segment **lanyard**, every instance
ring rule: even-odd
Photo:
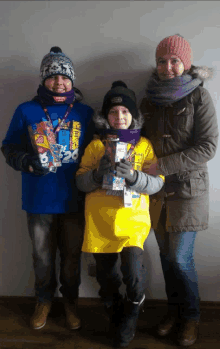
[[[66,110],[65,114],[60,123],[61,124],[58,124],[54,129],[52,122],[52,121],[47,108],[41,100],[40,103],[44,111],[48,121],[50,124],[50,125],[52,128],[55,135],[58,133],[65,122],[67,118],[70,113],[71,109],[73,108],[73,104],[71,104],[69,105],[67,110]]]

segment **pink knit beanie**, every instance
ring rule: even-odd
[[[192,62],[192,51],[189,43],[182,37],[176,34],[177,35],[170,36],[163,39],[158,45],[156,51],[156,62],[160,56],[162,59],[162,57],[167,54],[173,54],[180,58],[184,65],[185,70],[186,70],[190,69]]]

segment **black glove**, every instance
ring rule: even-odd
[[[137,177],[137,173],[134,169],[133,171],[132,165],[128,160],[122,159],[119,163],[116,168],[116,176],[119,177],[125,178],[125,180],[129,183],[127,184],[132,184],[136,181]]]
[[[22,169],[26,172],[32,173],[36,175],[45,175],[50,171],[46,168],[42,167],[38,155],[32,155],[28,154],[23,158],[22,163]]]
[[[93,176],[95,181],[100,183],[102,180],[103,179],[103,175],[109,173],[111,166],[111,162],[107,155],[105,155],[101,158],[98,169],[94,170],[93,172]]]

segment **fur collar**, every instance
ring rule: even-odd
[[[204,82],[212,78],[213,76],[213,68],[211,68],[204,66],[194,66],[193,64],[188,72],[189,76],[190,75],[194,78],[198,78],[202,80]]]
[[[81,102],[83,98],[82,92],[77,88],[75,87],[73,87],[75,95],[76,100],[77,102]]]
[[[93,120],[97,129],[110,129],[110,126],[108,122],[104,116],[101,112],[101,111],[94,113]],[[142,114],[139,109],[138,112],[138,119],[132,118],[132,122],[130,128],[128,129],[141,129],[143,125],[144,121],[144,119]]]
[[[201,82],[203,83],[208,80],[210,80],[213,76],[213,68],[211,68],[204,66],[196,66],[192,65],[190,69],[184,73],[191,75],[194,78],[198,78],[203,81]],[[152,73],[151,77],[158,79],[159,79],[158,77],[157,68],[155,68]]]

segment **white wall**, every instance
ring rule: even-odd
[[[205,65],[215,68],[215,78],[206,85],[213,97],[218,115],[220,110],[219,91],[218,83],[220,76],[219,19],[220,3],[215,1],[148,1],[17,1],[0,1],[1,20],[0,63],[1,70],[0,87],[1,128],[0,133],[1,141],[4,137],[14,110],[18,104],[34,97],[38,83],[39,68],[42,58],[53,45],[60,46],[65,53],[70,56],[74,63],[77,77],[76,86],[82,90],[86,102],[95,108],[100,107],[105,93],[110,89],[113,80],[122,79],[136,92],[139,100],[143,97],[146,84],[151,68],[155,66],[154,56],[156,47],[160,40],[166,36],[179,33],[189,40],[194,52],[194,64]],[[26,215],[21,209],[21,175],[6,165],[3,156],[0,156],[1,168],[0,182],[1,188],[1,199],[0,274],[0,295],[33,295],[34,278],[31,257],[32,249],[26,226]],[[209,163],[210,175],[210,228],[198,234],[195,253],[199,277],[201,300],[220,301],[220,241],[219,237],[220,215],[219,150],[214,159]],[[147,298],[165,298],[164,283],[159,258],[158,248],[152,232],[146,243],[146,260],[148,267]],[[87,276],[87,261],[84,256],[82,280],[80,291],[81,297],[96,297],[98,288],[95,279]]]

